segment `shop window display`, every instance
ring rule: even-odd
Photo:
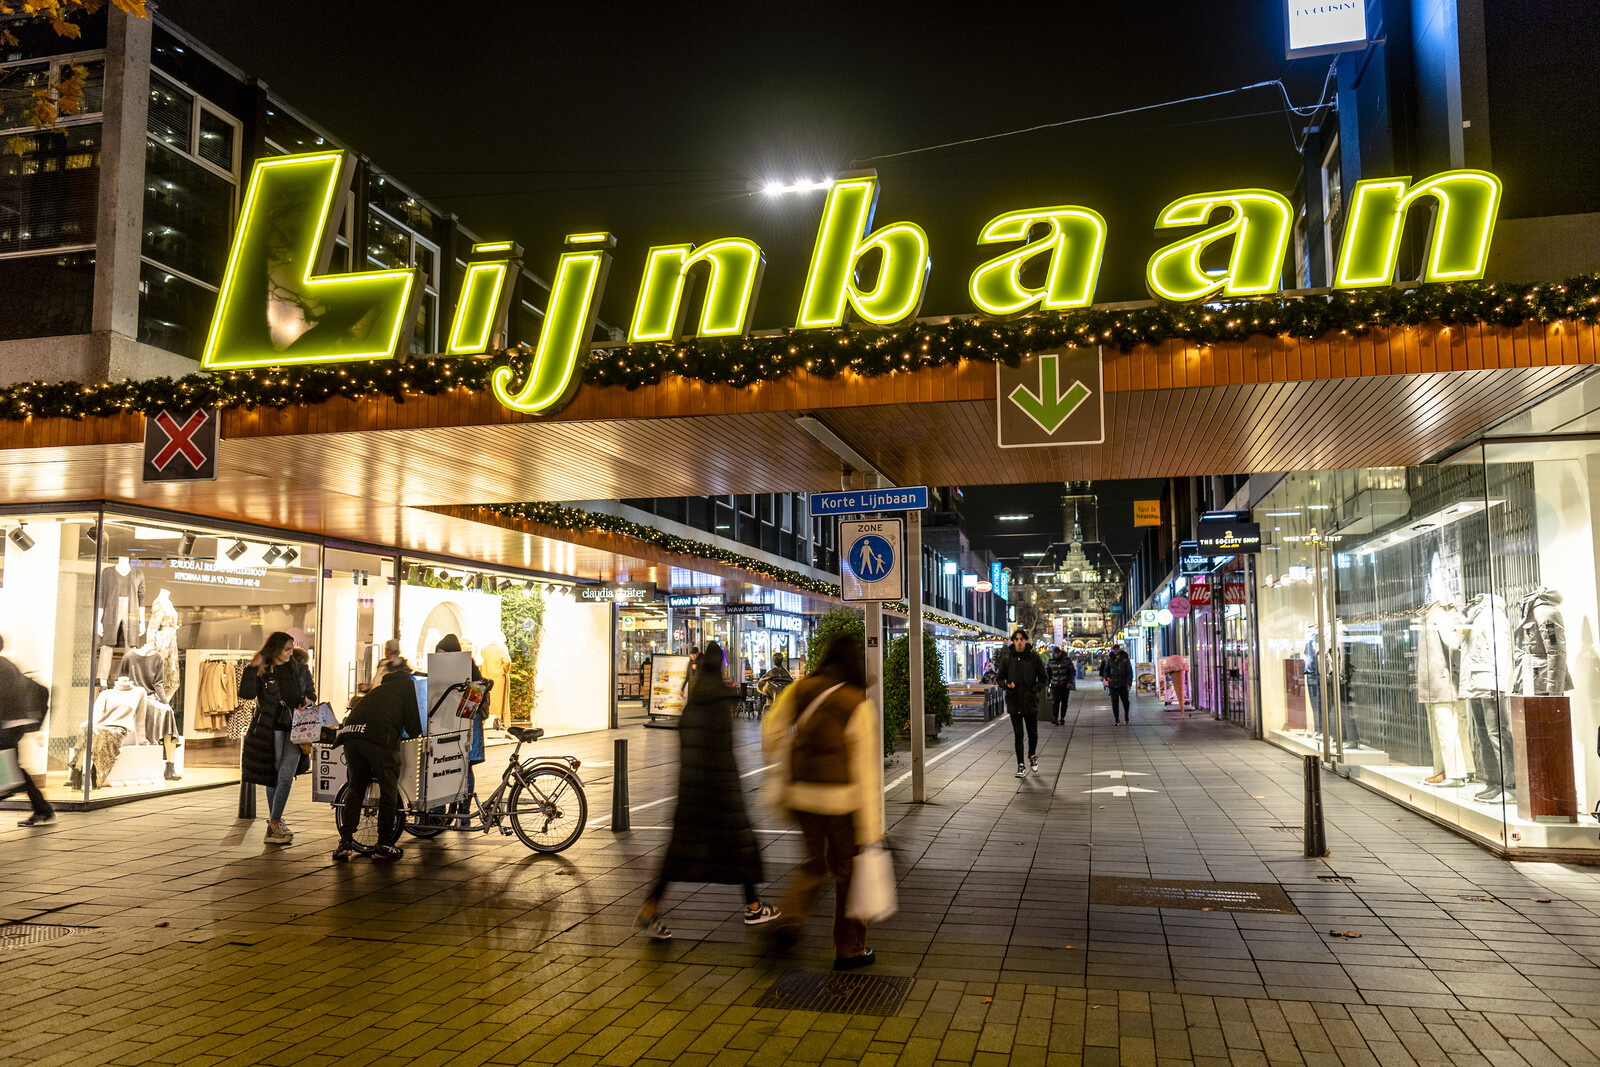
[[[40,777],[51,801],[96,801],[142,792],[238,780],[238,740],[251,710],[235,697],[237,672],[272,631],[298,629],[309,644],[317,619],[316,546],[236,535],[110,513],[20,516],[8,523],[4,569],[0,573],[0,627],[15,662],[51,689],[51,710],[43,729],[30,737],[21,754],[26,767]]]
[[[1266,541],[1258,579],[1264,725],[1267,738],[1297,753],[1326,752],[1354,779],[1506,850],[1600,848],[1591,812],[1600,798],[1600,760],[1596,754],[1600,681],[1594,528],[1600,496],[1600,440],[1488,441],[1437,466],[1288,475],[1256,508]],[[1319,570],[1324,604],[1320,627],[1316,601]]]
[[[535,725],[551,734],[608,728],[610,724],[611,632],[612,610],[609,605],[579,604],[568,586],[423,561],[403,560],[397,632],[403,654],[420,670],[445,636],[454,633],[483,676],[495,682],[491,695],[491,721],[503,725]]]

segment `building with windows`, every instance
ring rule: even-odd
[[[0,130],[18,149],[0,156],[0,286],[9,296],[0,321],[0,382],[175,377],[197,370],[226,263],[245,181],[258,158],[348,146],[154,11],[148,20],[128,17],[108,4],[84,22],[80,39],[62,38],[38,20],[15,25],[19,46],[5,53],[6,89],[26,91],[56,84],[68,69],[81,66],[86,76],[82,108],[45,133],[24,125]],[[360,158],[352,194],[339,215],[329,269],[416,268],[423,286],[411,343],[412,354],[439,352],[475,236],[461,221],[424,201],[369,159]],[[530,271],[521,272],[508,322],[508,343],[536,341],[549,286]],[[23,122],[15,108],[0,121]]]

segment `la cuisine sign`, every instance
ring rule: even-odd
[[[203,357],[203,367],[217,370],[392,358],[407,349],[422,287],[415,269],[329,273],[335,233],[355,164],[343,151],[265,158],[254,166]],[[908,322],[919,313],[931,264],[929,238],[914,222],[873,226],[880,185],[875,172],[843,175],[829,186],[795,324],[796,329],[836,329],[851,320],[886,327]],[[1362,179],[1353,188],[1333,285],[1340,290],[1392,285],[1407,214],[1425,199],[1435,208],[1421,281],[1476,280],[1484,275],[1501,193],[1501,181],[1484,170],[1451,170],[1414,183],[1408,178]],[[1279,292],[1294,213],[1286,197],[1266,189],[1233,189],[1178,198],[1158,215],[1157,229],[1205,227],[1157,250],[1146,264],[1146,286],[1158,299],[1181,302],[1266,296]],[[986,316],[1007,317],[1090,306],[1096,289],[1107,235],[1104,217],[1088,207],[1062,205],[1009,211],[987,222],[977,243],[1014,246],[975,268],[967,287],[974,306]],[[674,342],[683,337],[734,338],[748,334],[766,262],[761,248],[746,238],[655,246],[648,250],[628,333],[630,343]],[[508,408],[535,415],[560,410],[577,388],[611,263],[615,237],[601,232],[570,235],[557,264],[532,368],[520,384],[509,366],[497,367],[491,379],[496,397]],[[522,249],[506,241],[475,245],[465,271],[444,352],[454,355],[481,354],[501,345]],[[707,276],[698,322],[691,332],[685,320],[685,289],[697,268]],[[857,267],[875,258],[878,270],[870,288],[862,286]],[[1214,246],[1227,257],[1224,269],[1208,269],[1201,261]],[[1037,261],[1044,267],[1040,285],[1023,280],[1024,270]]]

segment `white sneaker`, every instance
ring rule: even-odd
[[[1036,758],[1030,757],[1029,765],[1032,773],[1037,774],[1039,771],[1038,762]]]
[[[292,843],[293,835],[281,824],[276,825],[270,825],[264,840],[268,844],[287,845]]]
[[[763,903],[759,908],[753,911],[746,907],[743,911],[743,923],[748,926],[754,926],[767,923],[781,916],[781,910],[774,906]]]
[[[1028,772],[1026,764],[1019,764],[1016,772],[1015,777],[1020,779],[1026,777]]]

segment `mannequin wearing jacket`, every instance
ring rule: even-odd
[[[1321,693],[1322,675],[1318,633],[1314,625],[1308,625],[1303,650],[1303,671],[1308,702],[1311,713],[1310,720],[1313,724],[1312,732],[1318,736],[1323,732]]]
[[[1463,721],[1454,658],[1461,646],[1465,619],[1454,605],[1435,600],[1424,607],[1418,618],[1416,662],[1416,698],[1424,705],[1429,722],[1434,761],[1434,776],[1425,779],[1426,784],[1444,787],[1463,785],[1467,775],[1466,756],[1462,729]]]
[[[1567,664],[1567,648],[1563,618],[1558,608],[1563,596],[1555,590],[1541,586],[1522,600],[1521,617],[1514,635],[1513,676],[1517,691],[1523,695],[1563,695],[1574,688]]]
[[[1484,787],[1473,799],[1486,803],[1501,800],[1504,794],[1514,792],[1516,787],[1514,748],[1503,696],[1511,689],[1512,632],[1501,597],[1491,594],[1477,599],[1467,612],[1460,659],[1460,693],[1467,700],[1473,726],[1478,768]]]

